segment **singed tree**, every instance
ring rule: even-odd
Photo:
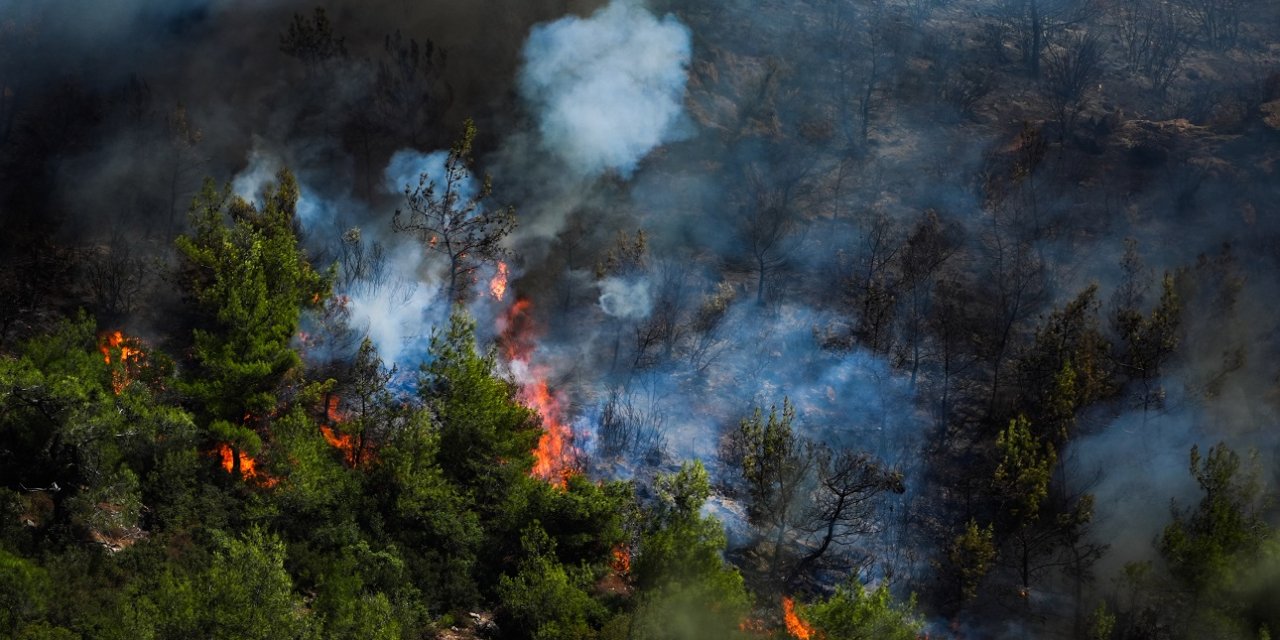
[[[196,310],[191,365],[181,387],[191,400],[199,423],[216,439],[255,451],[261,443],[254,429],[258,422],[275,411],[280,401],[277,392],[301,362],[290,343],[298,329],[302,309],[316,306],[329,295],[332,272],[317,272],[299,245],[294,225],[299,188],[291,172],[282,170],[259,204],[250,203],[207,181],[191,207],[191,232],[176,239],[181,259],[179,280]]]
[[[490,179],[486,174],[477,187],[474,183],[472,147],[476,132],[475,124],[469,119],[465,122],[462,134],[449,151],[444,166],[444,175],[439,181],[425,172],[420,175],[417,186],[405,185],[407,211],[397,209],[393,219],[394,230],[415,233],[428,251],[440,253],[448,262],[448,300],[460,302],[465,300],[468,287],[478,269],[485,264],[494,264],[510,255],[510,251],[502,245],[502,240],[514,230],[516,223],[513,207],[489,208],[484,205],[492,190]]]

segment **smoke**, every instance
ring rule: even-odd
[[[390,194],[402,194],[407,190],[411,191],[421,186],[435,185],[435,190],[438,195],[448,181],[447,170],[448,152],[441,150],[425,153],[405,148],[393,154],[384,172],[385,180],[385,187]],[[478,193],[478,183],[469,173],[451,185],[459,203],[464,203],[474,198]]]
[[[631,279],[610,276],[600,282],[599,306],[608,315],[616,318],[641,319],[648,317],[652,309],[652,298],[649,282],[645,278]]]
[[[249,202],[254,202],[261,196],[265,187],[274,182],[277,173],[284,166],[278,154],[265,148],[263,140],[255,136],[252,147],[247,156],[247,164],[245,168],[234,176],[231,182],[232,192],[237,196]],[[308,221],[304,218],[304,224]]]
[[[1177,399],[1165,410],[1133,410],[1119,416],[1098,433],[1074,442],[1063,455],[1075,484],[1095,496],[1095,523],[1090,534],[1094,539],[1110,547],[1099,563],[1104,576],[1118,571],[1124,563],[1153,557],[1155,549],[1153,544],[1169,520],[1172,499],[1185,506],[1196,501],[1196,486],[1188,472],[1188,452],[1193,445],[1205,446],[1206,435],[1199,427],[1198,412],[1183,399]]]
[[[386,267],[388,274],[385,280],[360,282],[350,292],[347,304],[352,328],[368,337],[384,362],[395,365],[402,371],[413,371],[429,347],[433,320],[439,317],[432,311],[443,303],[439,296],[442,283],[430,272],[423,273],[420,267],[424,259],[420,247],[410,243],[398,243],[389,258]]]
[[[533,28],[525,44],[518,91],[536,113],[542,144],[577,172],[590,177],[613,169],[629,177],[642,157],[661,144],[684,137],[682,125],[682,103],[691,56],[691,33],[673,16],[656,17],[635,0],[616,0],[588,18],[568,17]]]
[[[1260,448],[1269,464],[1280,449],[1276,412],[1275,227],[1274,132],[1256,123],[1255,106],[1225,104],[1212,118],[1248,114],[1228,136],[1211,135],[1208,116],[1165,126],[1135,92],[1109,92],[1083,115],[1089,128],[1058,138],[1031,99],[1007,100],[999,85],[1032,91],[1023,72],[970,45],[985,38],[979,19],[931,10],[928,3],[889,3],[873,15],[860,3],[675,2],[666,16],[637,0],[529,0],[517,2],[325,2],[326,13],[351,54],[326,76],[281,53],[278,40],[295,12],[309,17],[315,6],[298,0],[123,0],[119,2],[0,0],[1,130],[12,116],[0,194],[56,189],[59,205],[98,225],[160,228],[174,209],[179,231],[185,202],[206,173],[255,200],[283,165],[295,171],[302,189],[297,214],[309,245],[330,265],[336,248],[382,255],[338,287],[354,332],[368,334],[384,361],[415,371],[449,305],[440,293],[444,266],[421,238],[391,231],[391,214],[423,175],[442,184],[447,144],[463,116],[478,122],[477,155],[495,178],[495,199],[518,208],[511,290],[530,298],[545,330],[536,350],[582,433],[614,390],[667,458],[700,457],[722,481],[735,472],[715,462],[721,438],[755,407],[795,402],[798,432],[823,442],[870,450],[923,484],[931,455],[920,443],[927,424],[938,419],[941,437],[974,430],[987,411],[989,317],[995,290],[1023,283],[987,281],[985,237],[1044,261],[1044,296],[1011,310],[1005,372],[1034,332],[1038,314],[1096,280],[1104,300],[1118,280],[1119,237],[1137,237],[1156,271],[1192,264],[1200,253],[1232,240],[1250,279],[1233,317],[1192,317],[1180,362],[1164,371],[1165,405],[1143,410],[1121,401],[1080,418],[1090,427],[1063,453],[1072,487],[1097,494],[1095,540],[1111,544],[1098,580],[1125,561],[1150,557],[1173,498],[1187,505],[1198,497],[1186,467],[1191,444]],[[378,120],[376,69],[389,59],[382,36],[396,32],[450,50],[440,83],[451,85],[448,112],[420,139]],[[742,216],[758,204],[786,206],[798,231],[774,245],[764,304],[756,304],[746,245]],[[902,286],[895,255],[925,210],[939,215],[955,254],[928,282]],[[596,269],[618,231],[643,228],[649,241],[647,263],[675,268],[599,278]],[[165,117],[180,102],[204,137],[180,177],[168,174]],[[1018,181],[1020,122],[1038,123],[1051,148],[1030,179]],[[1161,112],[1213,98],[1230,83],[1202,77],[1195,96],[1175,90],[1156,101]],[[957,500],[957,488],[933,478],[937,491],[923,508],[946,510]],[[37,198],[3,199],[0,208],[54,218]],[[483,333],[501,304],[483,300],[471,306]],[[113,94],[133,73],[149,88],[142,97]],[[741,505],[724,500],[723,517],[742,532]],[[63,96],[52,88],[65,77],[88,88]],[[1138,150],[1155,150],[1168,160],[1134,161]],[[477,180],[466,179],[460,197],[476,194]],[[842,334],[838,350],[823,340],[826,333]],[[1008,194],[985,188],[1003,179]],[[133,201],[157,192],[165,202]],[[353,227],[359,243],[340,244]],[[57,187],[38,186],[42,170]],[[898,11],[908,4],[932,17]]]
[[[1203,453],[1220,441],[1247,458],[1251,451],[1259,455],[1264,469],[1275,469],[1280,455],[1280,435],[1274,429],[1280,418],[1274,399],[1274,323],[1267,300],[1274,298],[1274,283],[1265,278],[1239,284],[1232,279],[1229,266],[1211,260],[1183,273],[1182,345],[1163,378],[1151,382],[1149,394],[1159,400],[1144,403],[1124,396],[1119,414],[1109,419],[1086,415],[1081,422],[1103,421],[1103,428],[1075,440],[1064,454],[1075,489],[1095,494],[1094,540],[1111,546],[1099,563],[1103,575],[1119,569],[1126,562],[1154,558],[1156,540],[1170,520],[1171,502],[1182,508],[1192,507],[1203,497],[1189,471],[1189,450],[1197,445]],[[1274,491],[1280,477],[1265,473],[1261,479],[1267,491]],[[1238,298],[1222,299],[1239,285]]]

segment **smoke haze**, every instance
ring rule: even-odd
[[[904,475],[905,493],[888,498],[882,524],[850,545],[850,556],[874,549],[881,560],[861,573],[932,598],[947,548],[965,522],[995,520],[1001,500],[983,493],[999,460],[994,435],[1024,409],[1037,378],[1027,365],[1047,317],[1091,284],[1098,283],[1098,333],[1118,346],[1114,293],[1126,284],[1125,239],[1133,239],[1143,260],[1138,312],[1152,313],[1162,273],[1176,278],[1181,305],[1176,348],[1142,380],[1107,350],[1119,389],[1079,411],[1054,489],[1097,497],[1088,540],[1110,546],[1091,570],[1086,600],[1106,598],[1126,562],[1160,559],[1153,543],[1170,520],[1170,504],[1194,505],[1201,494],[1186,468],[1191,445],[1258,450],[1269,492],[1279,481],[1280,329],[1273,302],[1280,293],[1280,126],[1267,117],[1280,91],[1274,8],[1255,2],[1238,44],[1220,50],[1197,41],[1166,87],[1153,87],[1122,57],[1120,15],[1093,13],[1053,31],[1039,77],[1027,69],[1017,24],[994,0],[763,3],[532,0],[327,2],[322,8],[346,53],[312,64],[281,50],[293,16],[311,20],[316,5],[294,0],[0,1],[0,202],[17,312],[87,305],[88,286],[49,280],[58,297],[23,288],[59,260],[41,238],[55,238],[85,256],[107,255],[113,236],[142,236],[121,259],[162,265],[204,175],[253,201],[285,166],[298,176],[300,233],[321,266],[337,265],[334,313],[407,377],[416,372],[449,309],[447,260],[424,237],[391,229],[407,188],[444,183],[449,146],[468,117],[478,124],[475,171],[458,184],[465,202],[492,176],[491,210],[514,204],[519,227],[508,237],[510,288],[501,301],[488,292],[497,267],[486,262],[466,284],[468,305],[486,342],[517,295],[530,300],[540,336],[531,356],[547,373],[595,473],[641,479],[693,457],[705,460],[720,490],[715,507],[742,543],[747,528],[724,441],[753,408],[795,403],[798,433],[823,444],[867,452]],[[937,595],[930,611],[979,637],[1067,637],[1070,581],[1061,571],[1039,585],[1023,622],[983,622],[1012,590],[1004,564],[972,610]],[[130,307],[96,303],[95,313],[161,337],[176,294],[149,275],[137,281],[155,292]],[[1078,88],[1052,84],[1071,37],[1089,29],[1106,34],[1108,62]],[[349,360],[358,340],[309,356],[324,362]],[[625,417],[626,433],[601,433],[606,407]],[[27,320],[2,325],[17,336]]]

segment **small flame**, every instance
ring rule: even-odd
[[[343,452],[344,461],[350,466],[355,466],[356,462],[356,449],[353,436],[349,434],[338,433],[327,426],[321,426],[320,429],[323,436],[329,444]]]
[[[544,430],[534,451],[535,461],[531,474],[554,484],[562,489],[567,487],[569,478],[578,472],[574,462],[576,452],[572,444],[572,432],[563,417],[561,397],[551,391],[547,382],[548,373],[545,368],[531,364],[534,348],[534,329],[530,315],[531,305],[529,299],[519,298],[511,307],[501,323],[502,342],[508,362],[513,365],[521,388],[519,398],[524,404],[538,413],[542,420]]]
[[[243,451],[239,451],[238,455],[241,475],[247,480],[253,480],[266,487],[273,487],[278,483],[279,479],[269,475],[265,471],[258,469],[256,460]],[[221,459],[221,466],[229,473],[234,473],[236,458],[236,451],[228,443],[220,443],[217,452]]]
[[[496,275],[489,281],[489,289],[491,294],[495,300],[501,301],[505,294],[507,288],[508,278],[508,267],[506,263],[499,261]]]
[[[360,444],[354,435],[340,432],[328,425],[321,425],[320,430],[322,435],[328,444],[342,452],[344,461],[350,467],[358,466],[361,456]],[[339,410],[340,397],[331,394],[328,398],[326,405],[326,416],[329,423],[336,426],[345,422],[347,418]]]
[[[111,365],[113,352],[117,352],[118,356],[116,360],[118,367],[112,370],[112,386],[114,394],[119,395],[128,384],[133,380],[143,363],[145,354],[138,346],[138,341],[134,338],[126,336],[119,330],[102,334],[99,338],[99,349],[102,354],[106,364]]]
[[[624,575],[630,573],[631,563],[631,555],[630,551],[625,544],[619,544],[612,549],[612,559],[610,565],[611,569],[616,573],[620,575]]]
[[[758,635],[764,635],[767,631],[767,626],[764,620],[757,618],[748,618],[741,621],[738,626],[738,630]]]
[[[813,631],[812,627],[797,615],[794,608],[794,600],[790,597],[784,596],[782,599],[782,604],[784,615],[784,620],[788,633],[799,640],[810,640],[813,636]]]

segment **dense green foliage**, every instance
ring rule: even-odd
[[[193,305],[189,350],[177,369],[161,351],[136,339],[96,333],[93,319],[80,316],[0,357],[0,469],[5,485],[0,501],[0,636],[22,638],[430,638],[438,628],[470,622],[468,611],[493,610],[501,638],[696,638],[734,633],[750,607],[742,579],[722,558],[726,538],[718,522],[698,513],[711,488],[700,465],[659,481],[664,498],[640,509],[630,482],[598,483],[576,474],[559,487],[529,474],[541,428],[537,414],[517,401],[517,387],[499,374],[494,353],[477,347],[474,323],[460,311],[432,342],[413,397],[387,387],[392,378],[365,344],[346,380],[310,380],[295,346],[300,319],[327,296],[327,277],[315,270],[297,242],[293,220],[298,188],[288,172],[256,206],[207,185],[193,208],[193,233],[180,238],[182,287]],[[320,431],[337,417],[349,422],[338,431],[361,437],[361,458],[336,449]],[[327,405],[340,394],[359,399],[344,416]],[[615,560],[635,546],[635,571]]]

